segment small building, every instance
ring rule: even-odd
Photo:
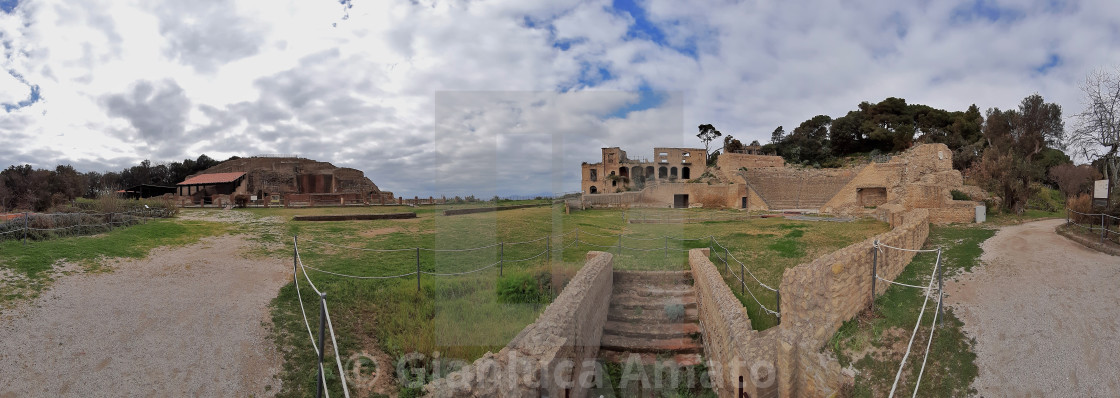
[[[166,194],[174,194],[178,191],[176,187],[165,186],[146,184],[142,184],[117,191],[118,194],[125,198],[132,199],[138,199],[162,196]]]
[[[214,204],[218,205],[233,204],[233,195],[248,194],[246,172],[228,172],[224,173],[201,174],[191,177],[178,184],[176,188],[181,204],[206,205]]]

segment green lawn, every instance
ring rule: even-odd
[[[560,206],[442,217],[443,206],[417,208],[397,207],[297,209],[244,209],[255,216],[276,216],[284,225],[272,229],[300,235],[300,254],[305,265],[348,275],[378,276],[406,274],[417,270],[417,247],[444,251],[420,250],[418,267],[425,272],[460,273],[499,263],[481,272],[458,276],[421,275],[418,292],[416,276],[385,280],[350,279],[309,271],[317,287],[325,293],[343,354],[379,349],[396,359],[412,352],[470,361],[489,351],[497,351],[536,317],[579,269],[589,249],[618,253],[619,234],[623,234],[622,255],[616,255],[615,268],[652,270],[687,269],[687,248],[708,247],[713,238],[746,264],[761,281],[778,287],[783,270],[888,229],[888,225],[868,219],[850,223],[788,221],[781,218],[689,224],[627,224],[619,210],[596,210],[564,214]],[[272,308],[277,340],[285,353],[283,396],[304,396],[314,392],[315,362],[293,285],[283,287]],[[411,211],[418,210],[417,219],[325,222],[290,222],[292,215]],[[751,297],[719,262],[720,267],[751,315],[756,328],[767,328],[777,320],[761,312]],[[260,241],[277,243],[270,254],[291,257],[290,236],[262,235]],[[319,305],[301,280],[304,302],[314,330]],[[765,305],[774,308],[777,297],[748,280],[747,285]],[[364,251],[350,248],[411,250],[387,252]],[[488,246],[483,250],[451,251]],[[545,248],[552,248],[545,263]],[[431,368],[431,363],[422,362],[418,366]],[[686,210],[703,215],[704,210]]]
[[[69,237],[37,241],[29,241],[26,245],[19,241],[0,241],[0,267],[13,275],[0,285],[0,306],[6,305],[12,300],[34,298],[51,280],[51,271],[58,262],[63,261],[78,263],[88,270],[99,269],[102,259],[123,258],[143,258],[153,248],[164,246],[184,245],[196,242],[202,237],[218,235],[228,232],[229,226],[219,223],[170,219],[153,219],[145,223],[117,229],[98,235]]]

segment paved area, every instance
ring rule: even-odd
[[[1120,396],[1120,278],[1120,258],[1091,250],[1058,235],[1053,230],[1065,220],[1046,220],[1003,228],[992,238],[982,244],[984,264],[946,284],[947,305],[952,306],[965,324],[965,331],[976,339],[979,373],[974,385],[982,397],[1076,396],[1089,397]]]
[[[113,272],[64,276],[34,301],[0,322],[0,398],[41,396],[115,397],[130,396],[174,396],[233,397],[274,395],[281,387],[275,376],[281,368],[281,358],[268,335],[270,322],[267,304],[290,278],[290,265],[276,259],[247,258],[241,253],[247,242],[234,236],[207,238],[189,247],[154,249],[147,259],[110,264]]]

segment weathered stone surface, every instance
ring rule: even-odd
[[[606,322],[613,282],[612,254],[605,252],[589,252],[587,261],[552,304],[538,317],[537,321],[523,329],[508,345],[496,354],[488,354],[466,367],[424,386],[425,395],[432,397],[483,397],[562,396],[583,397],[591,385],[580,377],[597,356],[603,329]]]

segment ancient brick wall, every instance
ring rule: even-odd
[[[930,216],[930,222],[936,224],[961,223],[971,223],[975,221],[975,214],[976,207],[981,203],[970,201],[953,201],[946,207],[928,209]]]
[[[781,312],[783,324],[789,323],[808,322],[813,330],[810,336],[815,341],[823,342],[832,336],[842,322],[852,318],[870,305],[871,273],[873,254],[872,248],[876,239],[889,246],[912,249],[921,248],[929,234],[929,211],[925,209],[915,209],[902,214],[902,223],[891,230],[821,257],[810,263],[787,269],[783,275],[781,289],[783,296]],[[885,250],[878,255],[878,276],[893,280],[909,263],[915,253],[899,251]]]
[[[779,156],[759,155],[732,153],[722,153],[717,160],[717,166],[722,170],[734,172],[744,167],[749,168],[780,167],[785,167],[785,160]]]
[[[752,397],[765,397],[773,393],[777,385],[775,363],[775,346],[771,339],[764,337],[769,331],[761,333],[752,329],[746,310],[732,292],[716,267],[709,259],[709,249],[691,249],[689,253],[689,262],[693,275],[697,300],[698,314],[704,341],[704,353],[709,362],[713,390],[721,397],[737,397],[739,376],[743,376],[745,392]]]
[[[594,365],[607,315],[613,284],[613,258],[610,253],[592,251],[587,254],[587,261],[561,293],[534,322],[521,331],[508,345],[496,354],[489,353],[472,364],[424,386],[425,395],[432,397],[526,397],[530,396],[571,397],[584,397],[592,384],[578,379],[582,372]]]

